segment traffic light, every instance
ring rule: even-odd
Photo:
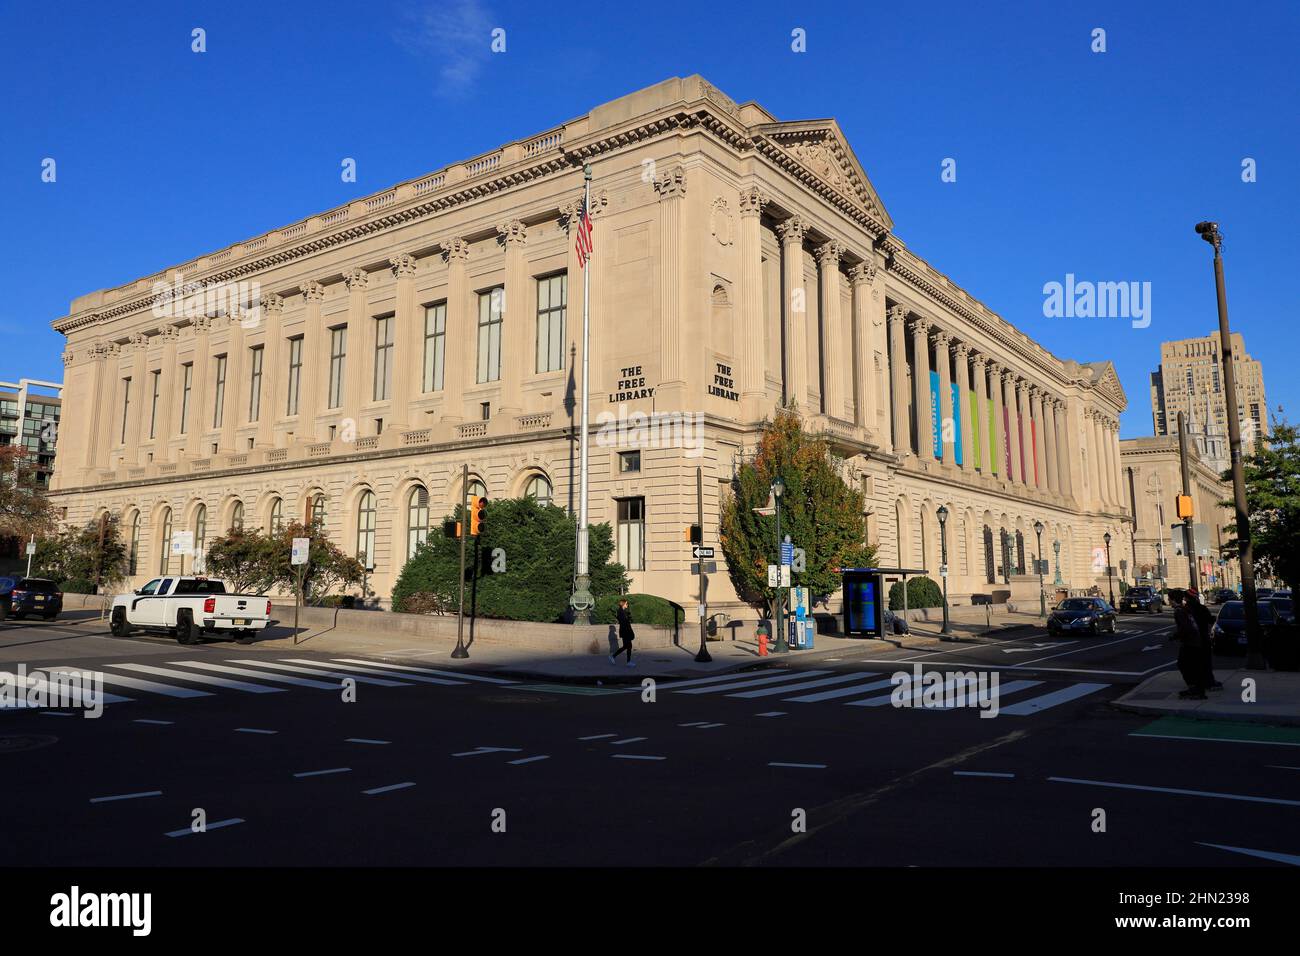
[[[1191,496],[1180,494],[1176,496],[1176,510],[1177,516],[1181,519],[1189,518],[1194,516],[1193,500]]]
[[[443,521],[443,531],[445,538],[454,539],[461,537],[461,522],[452,519],[448,519]]]
[[[685,530],[684,537],[687,542],[694,545],[702,545],[701,525],[697,524],[692,524]]]
[[[482,534],[485,528],[486,511],[488,500],[486,496],[470,496],[469,500],[470,514],[470,525],[469,532],[471,536],[478,536]]]

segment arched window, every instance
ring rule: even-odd
[[[268,526],[271,533],[278,533],[281,529],[283,525],[283,498],[276,497],[273,502],[270,510]]]
[[[318,493],[311,499],[310,514],[310,521],[312,525],[318,525],[323,527],[326,519],[326,496],[322,493]]]
[[[159,573],[165,575],[169,573],[169,564],[171,548],[172,528],[172,513],[170,508],[164,508],[161,517],[160,552]]]
[[[484,483],[480,479],[474,478],[470,480],[467,490],[468,496],[487,496],[487,489]]]
[[[417,549],[427,540],[429,528],[429,497],[427,489],[421,485],[412,489],[408,501],[408,545],[407,552],[408,560],[413,557]]]
[[[538,474],[531,478],[528,482],[525,489],[525,495],[534,498],[540,506],[549,506],[552,502],[553,488],[546,476]]]
[[[357,556],[364,566],[372,569],[375,565],[375,533],[377,516],[376,497],[372,491],[366,490],[360,500],[358,513]]]
[[[237,532],[242,532],[244,528],[244,504],[237,500],[234,504],[232,514],[231,529]]]
[[[141,513],[137,510],[132,517],[130,525],[129,554],[129,572],[132,576],[138,573],[139,544],[141,526]]]
[[[995,563],[993,547],[993,537],[991,529],[986,523],[983,528],[984,557],[986,581],[991,584],[996,583],[995,570]]]
[[[206,505],[200,504],[196,510],[195,521],[194,545],[196,554],[202,554],[205,550],[207,525],[207,512]]]

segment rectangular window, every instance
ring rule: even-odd
[[[255,346],[250,349],[250,393],[248,422],[255,422],[259,420],[260,412],[260,395],[262,383],[264,346]]]
[[[227,355],[220,355],[216,357],[213,427],[218,428],[222,426],[224,415],[224,398],[226,379]]]
[[[125,445],[126,441],[127,429],[130,406],[131,378],[123,378],[123,397],[121,434],[120,443]]]
[[[346,353],[347,326],[342,326],[330,329],[331,338],[328,408],[337,408],[341,406],[344,390],[344,381]]]
[[[443,381],[445,353],[446,313],[446,302],[427,307],[425,311],[425,320],[422,392],[437,391],[443,389]]]
[[[150,420],[149,438],[154,439],[156,435],[157,414],[161,388],[160,386],[161,374],[161,370],[152,372],[151,379],[151,394],[152,392]]]
[[[639,450],[633,450],[619,453],[619,469],[620,473],[639,473],[641,469],[641,454]]]
[[[303,336],[296,336],[289,340],[288,397],[286,414],[290,416],[298,414],[302,361]]]
[[[183,388],[182,393],[182,403],[179,433],[183,435],[187,432],[188,413],[192,388],[193,363],[185,363],[182,367]]]
[[[536,371],[540,373],[562,370],[564,366],[564,333],[567,303],[567,278],[565,273],[537,280],[538,303],[537,307]]]
[[[388,316],[375,319],[375,356],[373,390],[373,400],[380,401],[391,398],[393,366],[394,334],[394,317]]]
[[[482,383],[500,380],[504,287],[497,287],[479,295],[477,382]]]
[[[644,571],[645,563],[644,545],[645,541],[645,499],[642,497],[617,499],[617,560],[629,571]]]

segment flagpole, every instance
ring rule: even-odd
[[[589,410],[590,261],[595,252],[593,248],[587,252],[587,264],[583,267],[584,291],[583,297],[581,401],[579,445],[580,468],[578,532],[576,545],[574,590],[571,599],[575,625],[587,625],[591,623],[591,610],[595,600],[590,591],[589,563],[588,500],[588,434]],[[590,217],[591,164],[584,164],[584,211]]]

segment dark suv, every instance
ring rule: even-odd
[[[7,616],[22,619],[29,614],[39,615],[47,620],[55,618],[63,609],[63,594],[54,582],[47,579],[0,577],[0,617]]]
[[[1149,586],[1132,586],[1127,589],[1121,599],[1119,608],[1120,612],[1141,612],[1154,614],[1164,609],[1164,601],[1162,595]]]

